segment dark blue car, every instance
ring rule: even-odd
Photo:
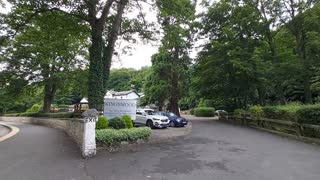
[[[185,118],[178,116],[175,114],[171,112],[158,112],[159,115],[166,116],[168,117],[170,122],[169,125],[169,126],[174,127],[183,127],[188,124],[188,122]]]

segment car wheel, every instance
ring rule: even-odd
[[[154,128],[153,122],[150,120],[148,120],[146,124],[146,125],[152,129]]]
[[[172,120],[170,123],[170,127],[174,127],[174,122]]]

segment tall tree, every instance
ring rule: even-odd
[[[130,34],[138,32],[139,35],[146,37],[150,37],[151,33],[148,23],[145,21],[142,9],[141,2],[149,2],[144,0],[130,0],[84,0],[80,1],[76,0],[69,1],[61,0],[54,1],[44,0],[36,0],[32,1],[24,0],[8,0],[8,2],[12,4],[12,10],[6,17],[6,23],[11,27],[6,36],[9,37],[18,33],[23,30],[24,27],[32,22],[35,17],[41,14],[56,11],[63,13],[70,16],[78,18],[79,22],[84,22],[90,27],[91,41],[91,45],[89,49],[89,71],[88,92],[89,104],[90,108],[94,108],[102,110],[103,100],[103,96],[104,96],[112,58],[116,42],[119,36],[122,35],[127,39],[131,39]],[[142,10],[141,11],[135,18],[124,18],[124,13],[132,11],[132,9]]]
[[[162,58],[167,58],[168,67],[167,80],[169,87],[169,95],[168,97],[169,101],[169,105],[168,109],[173,112],[179,115],[180,114],[179,110],[178,103],[182,95],[182,90],[183,82],[185,79],[184,75],[186,72],[190,63],[190,59],[188,56],[188,50],[191,48],[192,44],[191,45],[193,32],[193,23],[195,19],[195,9],[196,3],[189,0],[158,0],[157,5],[159,9],[158,20],[162,27],[163,31],[162,45],[159,50],[159,53]]]
[[[35,85],[44,87],[43,110],[45,112],[50,112],[50,108],[57,90],[61,88],[68,77],[67,73],[83,66],[86,62],[78,56],[85,56],[86,41],[87,36],[86,31],[87,27],[80,24],[72,17],[67,16],[60,12],[50,12],[36,17],[33,22],[32,26],[25,27],[24,31],[15,36],[14,40],[10,41],[0,60],[6,64],[6,70],[11,77],[8,82],[9,84],[17,78],[28,83],[24,84],[30,86]]]

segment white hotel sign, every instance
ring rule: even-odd
[[[137,100],[129,99],[111,99],[105,98],[104,101],[104,116],[108,118],[106,119],[110,119],[116,117],[120,117],[125,114],[128,115],[134,120],[136,119],[136,108]]]

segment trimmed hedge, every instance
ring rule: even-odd
[[[242,109],[235,109],[234,111],[234,115],[239,118],[243,117],[246,113],[246,111]]]
[[[300,109],[296,112],[297,118],[298,123],[305,124],[307,124],[320,125],[320,107],[305,107]]]
[[[279,106],[265,106],[267,107],[263,107],[264,115],[264,117],[272,119],[287,120],[292,121],[296,121],[296,109],[287,109],[283,107]]]
[[[122,129],[118,130],[114,129],[106,129],[96,130],[96,138],[97,140],[110,145],[121,142],[122,141],[135,141],[141,139],[145,139],[151,136],[151,129],[147,127],[139,127],[141,128]]]
[[[132,128],[133,128],[133,122],[130,116],[128,115],[124,115],[120,118],[125,122],[125,128],[129,129]]]
[[[98,121],[96,123],[96,129],[104,129],[108,127],[108,123],[107,118],[103,116],[99,116],[98,119]]]
[[[125,121],[117,117],[110,119],[109,122],[109,127],[115,129],[122,129],[126,128]]]
[[[74,112],[68,112],[52,113],[39,113],[41,112],[35,113],[31,113],[28,112],[24,113],[20,113],[10,114],[6,114],[3,116],[14,117],[38,117],[55,118],[72,118],[76,115],[75,114]]]
[[[216,110],[212,107],[198,107],[200,108],[195,108],[194,111],[194,115],[198,117],[213,117],[214,115],[214,111]]]

